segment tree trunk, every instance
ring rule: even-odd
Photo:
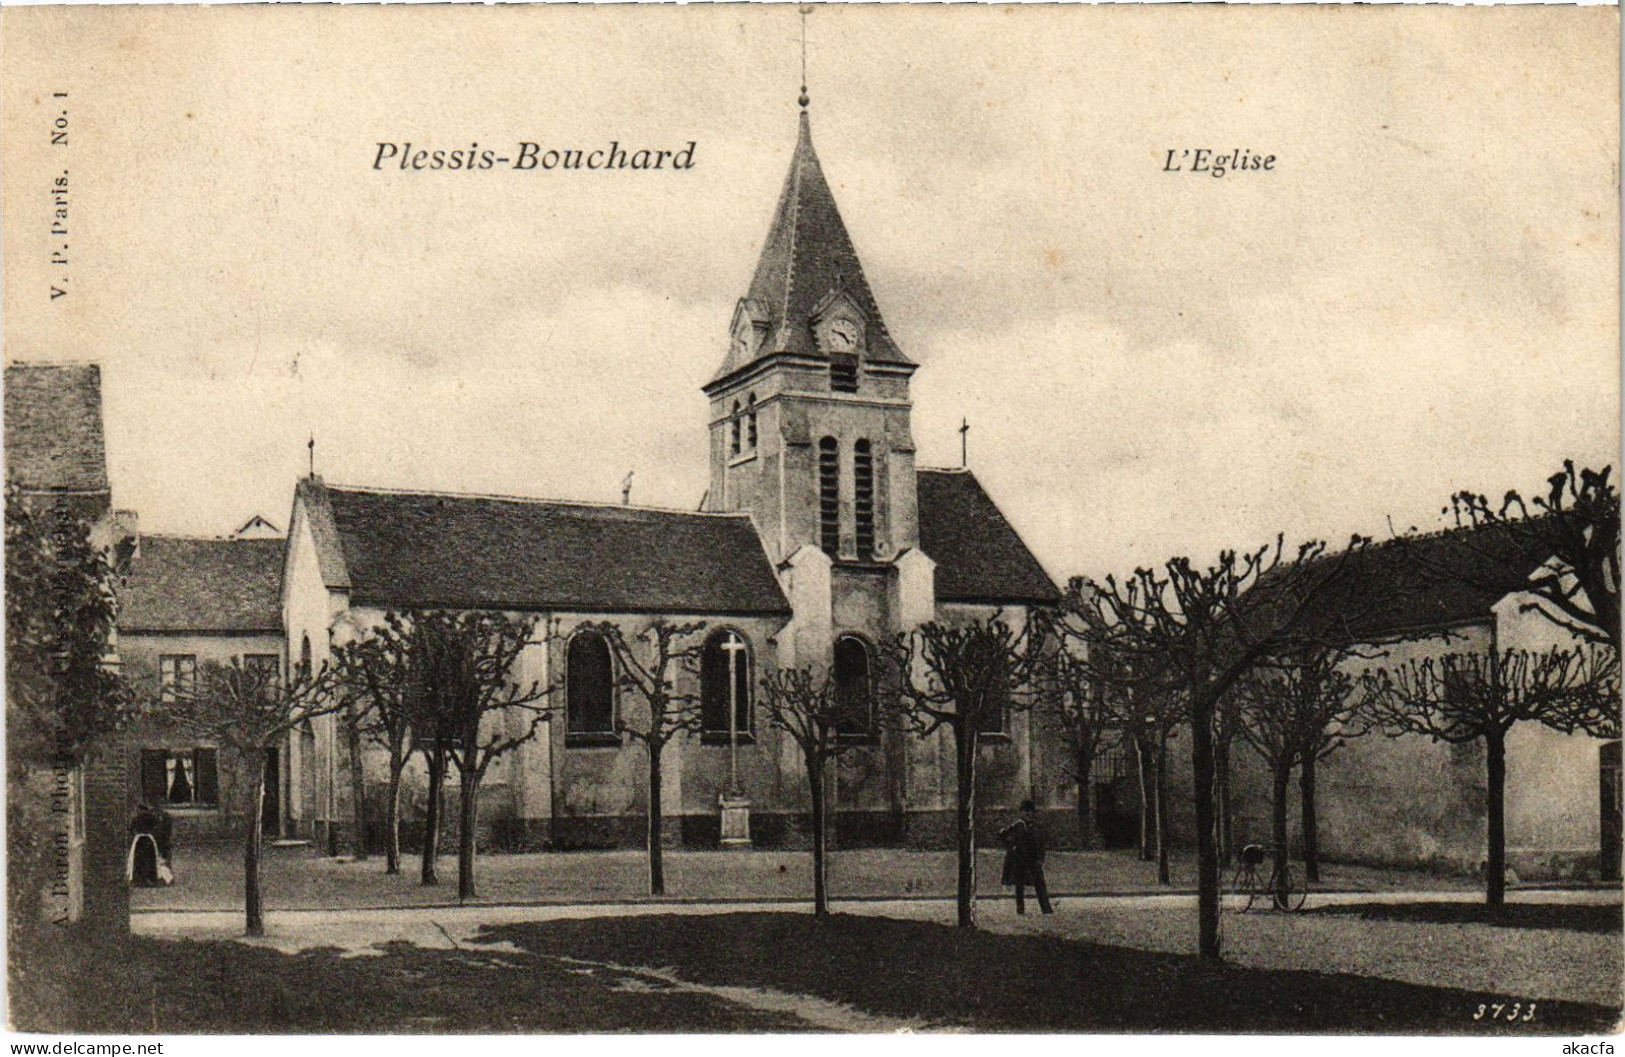
[[[437,865],[441,820],[441,801],[446,761],[443,749],[428,754],[428,782],[425,827],[422,852],[421,881],[423,885],[438,885]]]
[[[1077,815],[1078,829],[1081,846],[1086,849],[1098,849],[1104,845],[1097,826],[1092,784],[1093,747],[1080,747],[1075,755],[1075,772],[1077,776]]]
[[[396,875],[400,873],[399,807],[402,773],[405,763],[398,743],[392,745],[385,809],[386,874]]]
[[[1301,763],[1300,782],[1301,803],[1300,808],[1300,820],[1302,835],[1302,854],[1304,861],[1306,882],[1316,883],[1320,881],[1318,857],[1318,824],[1316,814],[1316,754],[1312,749],[1305,752]]]
[[[662,817],[663,811],[662,794],[661,747],[651,742],[648,746],[648,789],[647,834],[649,888],[651,897],[665,895],[662,849]]]
[[[814,897],[814,912],[816,916],[825,916],[829,913],[827,890],[827,842],[825,812],[825,798],[823,764],[809,754],[806,763],[810,783],[811,801],[812,846]]]
[[[1151,861],[1155,858],[1155,800],[1150,748],[1144,739],[1136,733],[1134,742],[1140,793],[1140,860]]]
[[[975,791],[976,752],[977,732],[968,722],[954,728],[956,753],[958,866],[956,894],[958,927],[976,928]]]
[[[259,937],[265,935],[261,869],[263,806],[265,782],[264,771],[265,763],[264,752],[250,754],[251,760],[248,770],[253,774],[244,849],[245,932],[248,936]]]
[[[1505,902],[1505,873],[1506,861],[1504,803],[1506,773],[1505,750],[1505,730],[1495,729],[1486,734],[1487,793],[1486,808],[1487,850],[1486,902],[1493,912],[1499,913]]]
[[[1204,961],[1217,962],[1222,959],[1219,935],[1219,891],[1220,871],[1215,845],[1213,783],[1214,771],[1212,722],[1215,703],[1197,698],[1192,701],[1192,753],[1198,870],[1199,956]]]
[[[476,850],[476,829],[479,774],[470,767],[459,771],[459,789],[460,795],[459,814],[458,883],[458,896],[461,903],[476,896],[474,870]]]
[[[1215,771],[1217,819],[1217,838],[1221,863],[1227,867],[1231,864],[1233,853],[1233,802],[1231,780],[1231,754],[1232,736],[1226,731],[1215,738]]]
[[[353,815],[352,856],[355,861],[365,861],[368,856],[366,839],[363,760],[362,755],[362,742],[358,722],[348,712],[345,717],[345,724]]]
[[[1169,861],[1169,832],[1167,786],[1167,734],[1165,730],[1159,737],[1156,754],[1155,774],[1156,822],[1156,845],[1158,884],[1171,885]]]
[[[1276,881],[1276,886],[1272,894],[1272,904],[1279,909],[1287,907],[1289,892],[1286,883],[1286,869],[1288,858],[1288,802],[1292,761],[1289,755],[1284,760],[1275,762],[1272,768],[1272,852],[1273,876]]]

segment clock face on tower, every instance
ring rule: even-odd
[[[830,324],[828,332],[828,339],[832,351],[846,353],[851,352],[857,347],[858,333],[858,328],[856,323],[848,319],[838,319]]]

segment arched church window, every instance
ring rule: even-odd
[[[856,550],[859,560],[869,560],[874,557],[875,549],[874,505],[874,471],[871,444],[867,439],[860,439],[854,445],[854,506]]]
[[[741,453],[741,404],[736,400],[733,405],[730,423],[730,454],[737,455]]]
[[[867,643],[857,635],[843,634],[834,642],[834,678],[838,709],[837,732],[842,737],[867,737],[872,735],[874,728],[874,698],[870,652]]]
[[[615,733],[613,704],[614,700],[612,663],[608,644],[603,635],[595,630],[583,629],[572,637],[567,648],[566,669],[567,735],[611,735]]]
[[[825,437],[819,441],[819,484],[820,548],[833,559],[839,556],[839,454],[837,441],[831,437]]]
[[[747,400],[746,425],[746,448],[753,451],[757,448],[758,440],[756,402],[756,397],[752,393]]]
[[[702,734],[728,736],[730,732],[730,708],[733,716],[732,730],[747,736],[752,732],[753,710],[751,706],[751,658],[747,642],[739,633],[730,629],[721,629],[708,636],[701,654]]]
[[[308,633],[302,637],[299,660],[298,673],[299,679],[308,680],[312,674],[312,650],[311,643]]]

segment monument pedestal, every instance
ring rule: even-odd
[[[742,798],[732,798],[725,794],[718,797],[721,811],[721,846],[725,848],[738,848],[751,846],[750,825],[750,800]]]

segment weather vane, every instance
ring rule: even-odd
[[[798,103],[804,110],[809,104],[809,99],[807,87],[807,70],[806,57],[807,53],[806,24],[807,17],[811,11],[811,7],[807,5],[802,5],[799,10],[801,18],[801,88]]]

